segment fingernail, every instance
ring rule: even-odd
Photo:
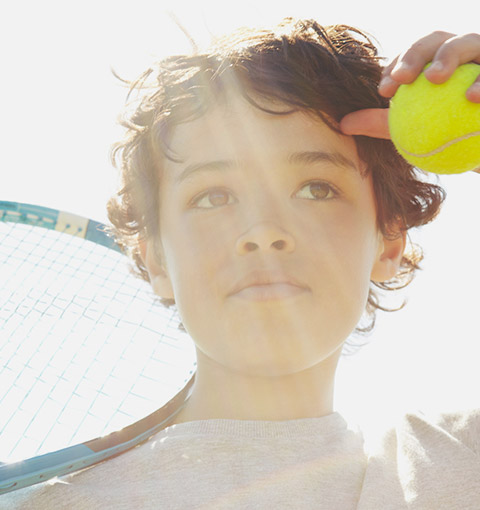
[[[480,103],[480,82],[477,82],[472,85],[469,89],[467,94],[467,98],[468,98],[472,101],[478,103]]]
[[[387,76],[381,80],[379,84],[379,88],[382,88],[387,87],[395,82],[388,76]]]
[[[393,73],[395,73],[399,71],[405,71],[410,69],[410,65],[407,63],[403,61],[398,63],[397,63],[392,72]]]
[[[429,68],[429,70],[431,70],[435,72],[439,72],[444,70],[444,66],[442,62],[438,61],[435,61]]]

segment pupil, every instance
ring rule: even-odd
[[[219,206],[227,204],[228,198],[225,192],[220,191],[210,192],[209,197],[210,203],[214,206]]]
[[[326,189],[325,185],[321,183],[312,183],[311,186],[311,191],[312,195],[316,198],[324,198],[328,192]]]

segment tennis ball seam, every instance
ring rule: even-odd
[[[457,138],[451,140],[442,145],[435,149],[427,153],[414,153],[407,150],[404,147],[397,143],[399,149],[407,155],[419,158],[423,158],[432,156],[438,154],[447,148],[457,143],[476,136],[480,136],[480,131],[474,131],[476,132],[469,133]]]
[[[392,140],[401,155],[413,165],[423,170],[441,174],[453,174],[467,172],[473,168],[477,169],[480,162],[480,104],[469,101],[464,93],[480,75],[480,66],[476,63],[467,63],[458,67],[446,83],[438,84],[431,83],[422,73],[413,83],[401,85],[391,100],[389,114],[389,126]]]

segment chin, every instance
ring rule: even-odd
[[[331,368],[332,364],[336,366],[343,344],[342,342],[334,351],[317,352],[314,356],[305,357],[296,355],[283,358],[276,357],[265,357],[246,360],[243,356],[239,359],[218,360],[219,363],[233,372],[240,373],[248,377],[285,377],[298,375],[307,371],[324,366]]]

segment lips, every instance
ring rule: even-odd
[[[260,271],[256,270],[249,273],[237,282],[229,296],[250,300],[259,301],[277,300],[290,298],[309,291],[309,287],[287,274],[282,272]]]

